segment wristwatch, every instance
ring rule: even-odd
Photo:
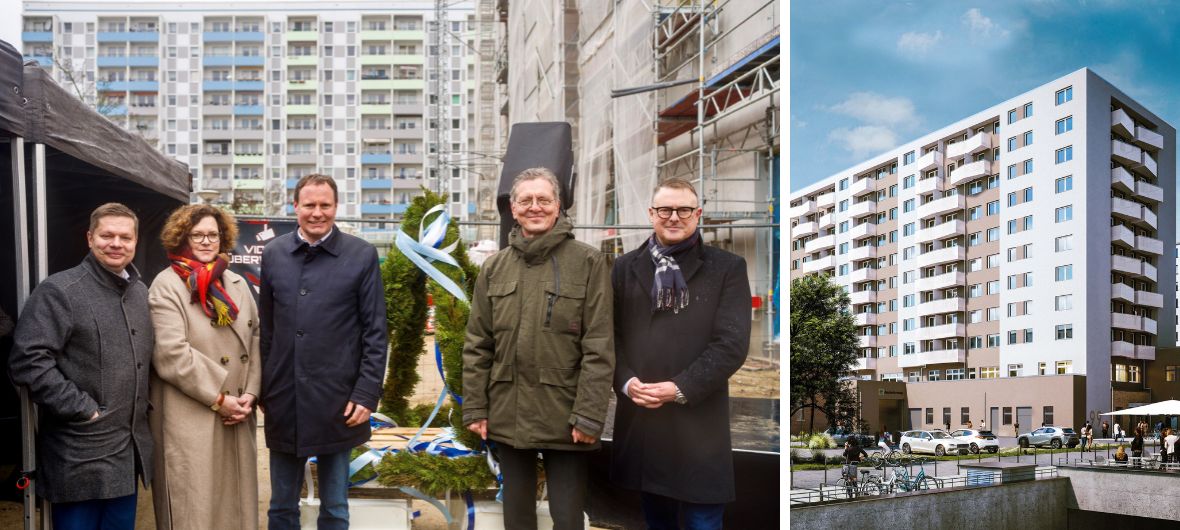
[[[676,387],[675,392],[675,396],[674,401],[676,404],[683,405],[687,404],[688,401],[687,398],[679,388],[680,387]]]
[[[224,401],[225,397],[225,393],[219,393],[218,399],[215,403],[210,406],[211,410],[215,412],[219,411]]]

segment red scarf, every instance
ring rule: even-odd
[[[168,254],[173,269],[190,290],[192,303],[199,303],[207,316],[213,319],[214,324],[218,326],[228,326],[236,319],[238,308],[225,289],[222,280],[222,274],[227,269],[229,261],[227,254],[219,254],[211,263],[202,263],[195,258],[190,247],[184,246],[179,254]]]

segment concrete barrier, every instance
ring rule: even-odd
[[[791,528],[805,529],[822,528],[843,528],[896,530],[902,528],[1013,528],[1063,530],[1067,528],[1067,507],[1070,494],[1070,480],[1061,477],[983,487],[965,487],[827,503],[792,508],[790,512]],[[1161,496],[1168,492],[1169,488],[1159,488]]]
[[[1069,509],[1144,517],[1174,521],[1180,520],[1180,506],[1177,502],[1176,487],[1180,478],[1180,473],[1172,471],[1129,470],[1125,469],[1096,467],[1062,467],[1057,468],[1058,476],[1069,480],[1072,486],[1072,494],[1067,500]]]

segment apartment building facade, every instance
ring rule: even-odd
[[[234,206],[239,212],[279,215],[294,213],[290,206],[295,182],[312,171],[330,174],[340,183],[340,216],[364,219],[397,219],[422,186],[448,196],[452,214],[464,220],[474,213],[476,179],[469,178],[465,153],[473,149],[474,75],[474,7],[465,2],[450,7],[438,18],[432,2],[336,2],[327,4],[300,2],[148,2],[123,5],[90,1],[24,1],[23,54],[53,71],[56,79],[116,122],[153,140],[160,150],[190,165],[194,189],[213,202]],[[371,240],[390,239],[393,225],[385,223],[362,223],[354,229]],[[447,93],[447,101],[436,101],[438,93]]]
[[[905,381],[905,403],[893,417],[865,418],[874,427],[953,427],[982,420],[1001,436],[1045,423],[1073,426],[1102,412],[1152,400],[1145,371],[1157,348],[1176,344],[1174,303],[1176,259],[1175,242],[1175,128],[1085,67],[907,143],[792,194],[787,216],[791,232],[790,275],[827,274],[848,291],[860,334],[861,356],[854,370],[858,380]]]

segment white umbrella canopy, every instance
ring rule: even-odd
[[[1123,415],[1180,415],[1180,400],[1168,400],[1133,408],[1110,412],[1099,414],[1104,416]]]

